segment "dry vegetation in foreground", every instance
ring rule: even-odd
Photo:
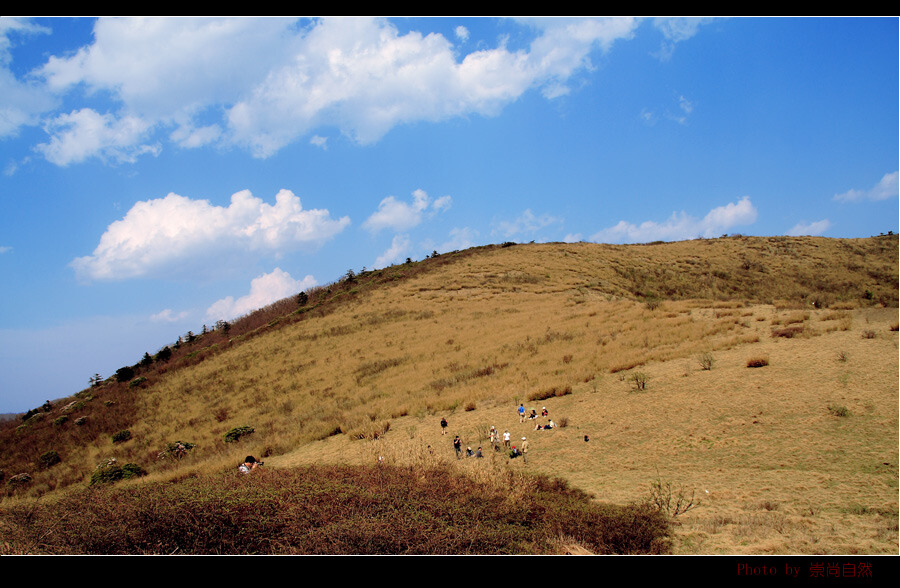
[[[599,554],[637,554],[664,553],[668,548],[669,523],[663,514],[644,505],[619,506],[594,503],[583,492],[569,488],[564,481],[506,472],[495,482],[485,485],[449,468],[414,469],[385,466],[312,466],[287,470],[259,470],[250,475],[191,476],[176,483],[152,483],[120,488],[93,488],[76,492],[50,504],[15,507],[2,514],[7,553],[58,554],[557,554],[577,549]]]
[[[293,298],[265,310],[266,321],[252,315],[223,331],[207,333],[163,362],[145,366],[132,381],[107,381],[0,430],[0,466],[6,506],[88,485],[97,465],[112,458],[148,472],[143,482],[185,481],[185,475],[217,476],[248,453],[267,459],[267,470],[320,463],[407,466],[431,470],[453,452],[435,424],[445,415],[467,444],[485,444],[490,424],[531,439],[528,470],[562,478],[606,501],[627,504],[651,502],[652,483],[696,493],[700,505],[678,515],[673,550],[677,553],[897,553],[897,238],[893,236],[859,240],[803,238],[734,238],[642,246],[568,244],[491,247],[431,259],[432,272],[416,264],[357,275],[317,291],[299,308]],[[511,412],[520,403],[549,408],[551,417],[567,427],[534,433]],[[479,459],[440,467],[460,468],[470,479],[487,481],[497,472]],[[229,444],[225,437],[242,427],[251,432]],[[517,460],[501,460],[500,470],[526,467]],[[21,469],[27,469],[31,480],[11,484]],[[422,463],[422,449],[430,445],[437,455]],[[176,453],[177,441],[192,448]]]

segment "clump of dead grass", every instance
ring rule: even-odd
[[[766,356],[755,356],[748,359],[746,364],[748,368],[753,368],[764,367],[769,365],[769,358]]]

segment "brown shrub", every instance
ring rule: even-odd
[[[768,366],[769,365],[769,361],[768,357],[758,356],[760,357],[755,357],[748,359],[747,364],[747,368],[752,368]]]
[[[803,333],[804,329],[803,325],[791,325],[788,326],[772,330],[772,337],[777,337],[792,338],[802,333]]]
[[[528,401],[539,401],[554,397],[559,397],[571,394],[572,393],[572,389],[570,385],[560,387],[554,386],[541,391],[535,392],[528,396]]]

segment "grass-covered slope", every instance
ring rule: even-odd
[[[677,552],[841,552],[856,545],[864,552],[896,551],[898,245],[896,235],[857,240],[741,237],[646,245],[541,244],[484,247],[372,272],[361,272],[309,293],[302,307],[293,297],[172,348],[172,356],[134,366],[134,377],[109,381],[0,429],[0,463],[9,500],[88,486],[96,466],[112,458],[147,471],[143,480],[167,480],[191,471],[211,475],[230,469],[247,453],[267,458],[267,468],[322,462],[373,464],[379,457],[395,464],[439,465],[453,452],[434,424],[445,415],[467,444],[485,443],[488,425],[511,429],[516,439],[531,432],[511,412],[518,403],[547,407],[568,427],[533,434],[528,469],[563,478],[603,499],[623,504],[646,499],[651,482],[661,476],[699,492],[703,506],[678,517],[694,525],[680,530]],[[254,431],[229,444],[226,434],[241,426]],[[170,451],[177,440],[194,446],[181,453]],[[765,360],[762,368],[747,368],[751,360]]]

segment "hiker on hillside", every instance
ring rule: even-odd
[[[259,462],[252,456],[246,456],[245,460],[238,468],[241,473],[249,473],[253,470],[257,469],[264,462]]]
[[[453,443],[457,459],[460,459],[461,453],[461,441],[460,436],[456,435],[454,440]]]
[[[475,453],[470,446],[468,446],[466,452],[466,457],[474,457],[475,455]]]
[[[524,422],[525,418],[525,414],[526,412],[523,404],[520,404],[517,410],[518,413],[520,418],[520,422]]]
[[[440,423],[442,430],[442,435],[445,435],[448,424],[446,418],[442,418]]]
[[[493,425],[490,428],[489,436],[491,445],[496,451],[499,439],[499,435],[497,431]]]
[[[535,409],[532,409],[531,413],[529,417],[532,420],[539,418]]]
[[[478,458],[483,458],[482,448],[480,445],[475,452],[475,457]]]
[[[542,409],[541,416],[546,417],[549,415],[548,411],[546,407],[543,407]]]
[[[523,435],[522,440],[521,448],[521,452],[523,459],[523,463],[527,463],[528,442],[526,438]]]
[[[510,447],[510,442],[511,444],[510,438],[510,434],[508,430],[505,430],[503,437],[505,446],[508,450]]]

